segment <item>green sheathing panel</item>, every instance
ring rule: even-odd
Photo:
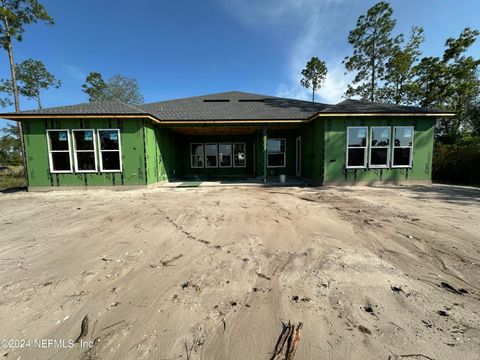
[[[315,119],[307,125],[300,128],[298,133],[301,137],[301,157],[302,161],[301,168],[301,177],[308,178],[319,182],[323,182],[324,158],[323,160],[324,152],[324,134],[323,119]]]
[[[431,180],[431,163],[433,147],[434,129],[434,118],[419,117],[417,118],[330,118],[323,120],[325,129],[324,138],[325,139],[324,182],[352,182],[359,181],[363,182],[386,181],[402,181],[406,180],[417,181],[426,181]],[[414,126],[413,167],[410,169],[346,169],[346,130],[348,126]]]
[[[242,176],[254,176],[254,151],[255,137],[252,135],[246,134],[244,135],[206,135],[198,136],[190,135],[180,136],[182,161],[183,175],[188,177],[197,176],[215,177]],[[190,143],[221,143],[223,142],[229,143],[238,142],[242,142],[246,143],[246,167],[210,168],[191,168],[190,149]],[[233,162],[233,152],[232,154],[232,164]]]
[[[23,121],[24,127],[24,135],[29,187],[85,186],[106,186],[129,185],[146,185],[144,149],[144,134],[142,120],[100,119],[51,119],[45,120],[34,119]],[[120,129],[122,160],[122,172],[110,173],[71,173],[51,174],[49,169],[46,129],[110,129]],[[73,144],[69,144],[72,151],[72,162],[73,160]]]
[[[157,141],[155,131],[152,124],[148,123],[148,125],[144,120],[144,133],[145,151],[146,175],[148,185],[159,181],[160,173],[158,144]]]
[[[178,177],[182,176],[181,165],[181,147],[179,135],[171,130],[167,128],[154,124],[147,124],[146,128],[146,152],[147,174],[148,184],[164,181],[171,181]]]
[[[275,129],[267,128],[267,138],[270,139],[274,138],[277,139],[286,139],[286,166],[281,168],[269,168],[267,165],[267,176],[276,176],[282,174],[289,176],[295,176],[295,163],[296,159],[295,156],[296,146],[295,142],[298,131],[297,129]],[[258,130],[256,133],[256,158],[257,172],[258,176],[263,176],[264,163],[263,144],[263,130]]]

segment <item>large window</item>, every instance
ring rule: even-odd
[[[72,167],[70,151],[70,135],[68,130],[47,130],[47,139],[49,155],[50,171],[52,173],[65,173],[72,172]]]
[[[97,172],[96,150],[95,139],[95,134],[94,130],[73,130],[74,147],[75,161],[75,172]]]
[[[233,151],[234,161],[233,166],[236,167],[245,167],[246,165],[246,143],[233,143]]]
[[[391,127],[370,127],[370,155],[369,168],[388,168],[389,166],[390,140],[391,136],[390,131]]]
[[[190,144],[191,156],[191,167],[194,168],[203,168],[204,166],[204,148],[202,143],[192,143]]]
[[[347,168],[366,168],[367,137],[367,127],[347,127]]]
[[[397,167],[407,168],[412,167],[412,158],[413,144],[414,128],[411,126],[397,126],[399,127],[394,127],[393,146],[392,167]]]
[[[232,143],[190,143],[191,167],[194,168],[226,168],[237,167],[239,168],[246,167],[246,143],[242,142],[236,142]]]
[[[232,144],[230,143],[220,143],[219,146],[219,164],[221,168],[224,167],[231,167],[232,165]]]
[[[100,153],[100,170],[103,172],[121,172],[122,170],[120,144],[120,133],[118,129],[106,129],[104,130],[98,130],[99,145]]]
[[[218,167],[218,154],[217,147],[218,149],[217,143],[206,143],[205,146],[205,167],[208,168],[214,168]]]
[[[267,166],[270,168],[276,168],[285,167],[286,161],[286,139],[267,139]]]

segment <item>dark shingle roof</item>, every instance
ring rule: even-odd
[[[118,101],[100,101],[102,102],[87,103],[65,106],[55,107],[38,110],[32,110],[22,111],[18,114],[44,115],[57,115],[78,114],[82,115],[87,114],[97,115],[104,114],[144,114],[144,109],[138,109],[134,106]]]
[[[301,120],[308,119],[315,115],[342,114],[428,114],[435,114],[446,113],[416,107],[367,102],[349,99],[333,105],[242,92],[232,91],[228,92],[136,105],[131,105],[116,101],[99,102],[35,110],[23,111],[19,113],[0,114],[0,117],[18,116],[67,115],[129,115],[152,116],[161,121],[244,120]]]
[[[322,111],[322,113],[392,113],[446,113],[444,112],[440,112],[436,110],[423,108],[412,106],[408,106],[373,102],[369,102],[352,99],[347,99]]]
[[[241,92],[227,92],[222,93],[158,102],[138,106],[162,120],[253,120],[286,119],[306,119],[327,108],[328,104],[314,103],[305,101],[268,96]]]

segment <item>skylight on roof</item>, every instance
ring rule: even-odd
[[[228,99],[204,99],[203,102],[230,102],[230,100]]]

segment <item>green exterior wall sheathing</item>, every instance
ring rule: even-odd
[[[316,182],[323,182],[324,160],[323,161],[324,150],[324,134],[323,123],[321,119],[315,119],[307,125],[300,128],[299,133],[301,137],[301,157],[302,161],[301,168],[301,173],[302,177],[314,180]]]
[[[23,125],[29,187],[53,187],[114,186],[129,185],[142,186],[187,177],[249,177],[253,176],[262,177],[264,173],[264,130],[260,127],[249,134],[237,135],[181,135],[170,128],[153,123],[146,119],[32,119],[22,121]],[[282,174],[289,176],[296,176],[296,137],[301,136],[301,176],[317,183],[341,183],[415,180],[430,181],[435,119],[426,117],[408,118],[393,117],[389,118],[371,117],[333,117],[331,118],[319,118],[293,128],[282,128],[282,124],[267,124],[267,137],[286,139],[286,166],[282,168],[266,168],[267,176],[276,176]],[[74,173],[50,174],[49,168],[46,129],[109,129],[120,129],[122,160],[122,172],[110,173]],[[346,130],[348,126],[414,126],[413,168],[409,169],[346,169]],[[246,142],[246,168],[191,168],[190,143],[208,143]]]
[[[324,183],[349,182],[402,181],[427,181],[431,180],[431,169],[434,133],[434,119],[426,117],[422,118],[358,118],[350,117],[348,118],[331,118],[324,120],[324,140],[325,144],[324,149],[325,153],[324,170]],[[411,169],[400,168],[380,169],[346,169],[346,130],[348,126],[414,126],[413,165]]]
[[[143,131],[142,122],[116,119],[33,119],[31,120],[23,120],[25,151],[27,161],[28,181],[30,187],[88,186],[146,185],[147,181],[145,171]],[[55,173],[51,174],[49,168],[46,129],[110,129],[120,129],[120,133],[122,156],[122,172],[108,173]],[[69,145],[73,150],[73,144]]]
[[[181,163],[182,148],[181,148],[179,135],[171,130],[151,123],[147,123],[145,128],[146,134],[146,159],[148,184],[165,181],[171,181],[178,177],[182,176]]]

